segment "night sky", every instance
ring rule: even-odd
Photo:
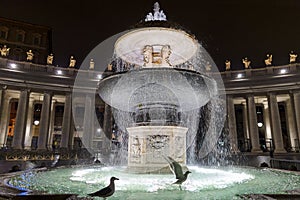
[[[168,0],[159,0],[160,5],[166,14],[168,19],[181,25],[193,33],[213,58],[220,70],[224,70],[224,60],[231,59],[232,69],[242,69],[243,65],[241,59],[247,56],[252,62],[252,68],[263,67],[267,52],[273,54],[273,65],[289,64],[289,51],[300,53],[300,0],[210,0],[206,1],[198,0],[186,0],[182,1]],[[70,55],[75,55],[78,64],[82,62],[89,52],[101,42],[113,35],[128,29],[144,18],[147,13],[152,11],[155,0],[128,0],[124,1],[100,0],[88,1],[78,0],[74,1],[58,0],[0,0],[0,16],[11,19],[52,27],[53,31],[53,52],[55,56],[55,64],[61,66],[67,66]],[[298,63],[300,58],[299,54]]]

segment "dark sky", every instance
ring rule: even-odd
[[[273,65],[289,64],[289,52],[292,50],[300,54],[300,0],[294,0],[190,0],[179,1],[171,0],[159,0],[160,5],[166,14],[168,19],[181,25],[193,33],[210,54],[220,69],[224,70],[224,60],[231,59],[232,69],[242,69],[241,59],[247,56],[252,62],[252,68],[264,67],[264,60],[267,53],[273,54]],[[60,0],[0,0],[0,16],[3,17],[53,27],[53,52],[55,56],[55,64],[62,66],[67,65],[70,55],[74,54],[79,64],[94,47],[104,40],[113,35],[126,30],[144,18],[147,13],[152,11],[155,0],[128,0],[124,1],[100,0],[78,0],[74,1]]]

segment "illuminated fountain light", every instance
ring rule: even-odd
[[[238,73],[236,77],[239,78],[243,78],[244,76],[244,74],[240,73]]]
[[[286,74],[288,72],[287,69],[280,69],[280,74]]]
[[[13,69],[17,68],[17,64],[14,63],[10,63],[10,67]]]
[[[56,73],[58,75],[62,75],[63,74],[62,70],[57,70]]]

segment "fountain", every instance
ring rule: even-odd
[[[160,173],[169,171],[166,160],[162,156],[171,156],[185,168],[187,160],[186,150],[196,140],[199,118],[196,113],[202,108],[220,99],[216,80],[206,73],[203,64],[199,63],[199,55],[201,58],[201,47],[195,37],[180,29],[170,27],[146,26],[134,29],[123,35],[114,44],[115,54],[111,66],[115,73],[104,78],[99,83],[99,94],[106,104],[112,106],[115,122],[119,128],[128,135],[127,154],[127,170],[136,173]],[[166,16],[159,10],[159,6],[155,3],[154,14],[147,14],[145,25],[157,21],[161,24],[166,25]],[[216,141],[206,141],[206,153],[210,150],[210,145],[214,146],[221,129],[210,131],[210,137]],[[202,132],[198,137],[204,138],[206,133]],[[216,120],[211,116],[207,123]]]
[[[109,68],[112,73],[101,80],[98,85],[98,93],[105,103],[112,107],[113,116],[118,128],[129,139],[124,141],[116,156],[118,160],[126,160],[119,166],[113,166],[110,161],[101,160],[105,166],[97,165],[77,166],[61,169],[55,169],[39,173],[30,171],[19,176],[12,178],[9,183],[14,186],[51,193],[73,193],[84,196],[106,185],[112,175],[121,179],[116,182],[116,192],[110,199],[145,199],[239,199],[238,195],[253,193],[283,193],[288,190],[299,189],[300,177],[292,173],[285,173],[265,168],[261,169],[227,166],[215,166],[205,167],[195,166],[195,161],[204,158],[211,152],[216,150],[216,144],[224,124],[225,112],[224,87],[216,66],[206,51],[192,35],[167,23],[165,13],[159,9],[159,5],[155,4],[154,13],[149,13],[142,25],[117,37],[114,43],[114,55]],[[177,186],[172,185],[176,178],[169,173],[166,160],[162,156],[171,156],[192,173],[182,187],[184,191],[179,191]],[[81,82],[84,77],[80,77],[78,83],[85,84]]]
[[[180,163],[186,165],[186,136],[188,129],[181,120],[183,113],[200,108],[206,104],[216,93],[215,84],[214,80],[196,71],[181,70],[175,67],[188,61],[184,57],[196,52],[196,45],[194,40],[183,32],[165,28],[144,28],[133,31],[123,36],[117,41],[115,46],[117,58],[122,59],[122,64],[127,63],[130,65],[134,64],[134,69],[124,73],[116,73],[103,79],[99,84],[99,94],[104,101],[115,109],[114,115],[117,123],[120,127],[124,127],[128,133],[128,169],[135,172],[139,171],[150,172],[156,171],[166,166],[166,161],[163,159],[162,154],[170,156],[174,158]],[[176,41],[184,41],[181,43],[188,43],[186,49],[191,44],[194,49],[186,55],[181,55],[182,48],[182,44]],[[159,51],[153,51],[154,47],[161,47],[160,52],[166,47],[172,48],[172,52],[166,52],[170,59],[164,57],[163,52],[158,57]],[[123,116],[119,121],[118,113],[125,112],[131,115],[126,120]],[[135,38],[143,38],[139,41]],[[174,63],[174,67],[169,63]],[[164,46],[161,44],[169,44]],[[140,53],[144,52],[144,56]]]

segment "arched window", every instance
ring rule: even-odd
[[[8,36],[8,31],[9,29],[8,28],[4,26],[0,26],[0,39],[2,39],[6,40]]]
[[[41,43],[41,35],[37,33],[34,33],[33,36],[33,42],[32,40],[33,44],[34,45],[39,46]]]
[[[21,61],[25,59],[25,55],[24,51],[20,48],[16,47],[18,48],[13,49],[13,53],[12,56],[13,54],[13,59],[16,60],[17,60]]]
[[[21,30],[17,30],[16,39],[17,42],[22,42],[23,43],[25,39],[25,31]]]

